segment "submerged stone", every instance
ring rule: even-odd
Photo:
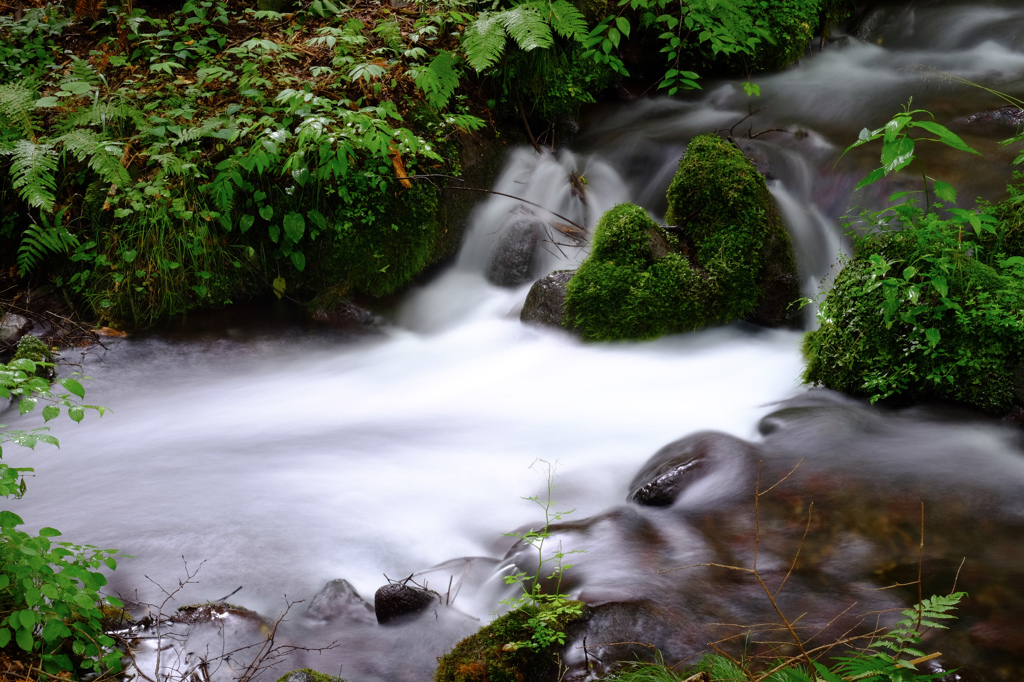
[[[537,280],[530,289],[521,312],[520,318],[523,323],[545,326],[558,327],[563,326],[565,313],[565,300],[568,283],[575,274],[575,270],[564,270],[554,272]]]
[[[511,288],[518,287],[531,281],[537,247],[545,232],[544,224],[538,220],[519,220],[504,228],[491,253],[486,273],[487,280],[497,286]]]
[[[405,616],[415,615],[440,602],[440,597],[436,592],[403,582],[392,582],[376,590],[374,601],[374,608],[377,621],[382,625],[391,623]]]
[[[307,609],[307,615],[312,618],[323,620],[332,620],[341,618],[365,624],[376,623],[374,608],[361,597],[353,586],[346,579],[335,579],[325,584],[323,588],[312,598]]]

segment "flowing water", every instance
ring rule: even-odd
[[[170,605],[229,598],[273,619],[289,601],[308,600],[330,579],[345,578],[368,600],[387,579],[416,575],[450,602],[427,618],[394,627],[378,626],[362,612],[329,622],[294,605],[280,638],[313,648],[340,642],[324,654],[298,654],[288,661],[363,680],[427,680],[438,656],[490,617],[508,592],[500,578],[512,540],[502,534],[539,520],[541,509],[520,497],[545,494],[536,459],[557,463],[557,509],[572,509],[562,546],[581,550],[566,586],[595,604],[664,599],[676,621],[674,633],[646,632],[684,658],[708,641],[712,621],[769,618],[756,592],[706,575],[668,578],[654,571],[709,560],[748,561],[754,480],[749,469],[715,466],[669,510],[623,506],[633,477],[656,450],[681,437],[708,429],[746,440],[772,481],[805,459],[784,498],[764,505],[783,541],[765,545],[761,567],[780,571],[793,551],[791,509],[820,498],[835,526],[808,540],[807,576],[793,578],[791,606],[826,624],[846,597],[879,607],[906,604],[906,597],[855,597],[856,589],[899,580],[916,560],[920,500],[929,514],[927,587],[946,591],[961,557],[968,556],[961,576],[980,601],[947,649],[992,679],[1011,678],[1020,665],[1023,558],[1013,539],[1021,528],[1024,473],[1020,435],[977,417],[923,411],[890,414],[800,387],[800,333],[727,327],[640,344],[585,345],[559,331],[522,326],[517,317],[530,284],[500,289],[485,278],[493,246],[510,224],[525,219],[593,225],[604,209],[628,199],[659,216],[664,212],[664,191],[690,136],[728,130],[766,175],[793,234],[807,294],[832,272],[842,245],[837,219],[857,204],[871,206],[910,177],[855,197],[851,188],[878,161],[876,148],[836,160],[862,127],[878,127],[911,98],[988,155],[983,159],[933,150],[922,155],[930,173],[960,186],[962,198],[1000,196],[1014,151],[996,147],[1014,128],[966,122],[970,115],[1003,103],[940,72],[1024,95],[1024,9],[1013,3],[969,3],[875,12],[858,35],[834,40],[790,71],[760,78],[762,98],[750,101],[735,82],[715,83],[688,100],[644,99],[595,112],[571,153],[512,152],[496,190],[532,200],[532,205],[494,196],[478,208],[461,254],[450,269],[408,294],[393,324],[377,335],[349,338],[291,327],[255,331],[224,323],[216,333],[115,340],[81,357],[90,402],[112,408],[105,417],[55,425],[61,450],[5,451],[5,462],[37,469],[24,499],[9,504],[31,527],[58,526],[68,539],[123,551],[110,590],[152,604],[195,573]],[[586,254],[549,229],[531,263],[533,277],[577,264]],[[567,179],[574,171],[587,180],[585,205]]]

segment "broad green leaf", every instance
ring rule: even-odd
[[[948,294],[948,285],[945,277],[936,274],[931,280],[932,285],[940,297],[946,297]]]
[[[59,105],[59,98],[52,96],[44,97],[37,100],[34,105],[35,108],[49,108],[54,107]]]
[[[305,257],[303,253],[297,251],[293,251],[290,255],[290,258],[295,268],[301,272],[305,267]]]
[[[85,392],[81,384],[77,380],[70,378],[65,379],[60,379],[59,382],[63,387],[76,396],[80,398],[84,398]]]
[[[268,228],[269,235],[273,243],[278,243],[280,238],[281,227],[276,224],[271,224]]]
[[[282,298],[286,290],[286,282],[284,278],[279,276],[273,280],[272,285],[274,294],[278,299]]]
[[[31,629],[19,629],[15,636],[16,642],[21,649],[27,652],[33,651],[34,640]]]
[[[272,206],[267,205],[259,206],[259,215],[265,220],[270,220],[273,216],[273,210]]]
[[[48,421],[59,416],[60,410],[57,406],[53,405],[47,405],[43,408],[42,413],[44,421]]]
[[[620,16],[615,18],[616,26],[621,33],[628,38],[630,35],[630,22],[624,17]]]
[[[49,527],[42,527],[39,532],[40,536],[47,537],[53,537],[60,536],[61,532],[55,528]]]
[[[8,363],[9,368],[20,370],[28,374],[34,373],[36,370],[36,363],[29,359],[25,358],[21,358]]]
[[[6,573],[0,573],[0,590],[6,589],[10,583],[10,576]]]
[[[939,141],[953,148],[978,155],[982,155],[968,145],[957,135],[941,124],[929,121],[919,121],[912,123],[914,127],[921,128],[938,136]]]
[[[877,168],[866,176],[855,186],[855,190],[868,186],[881,179],[885,176],[885,172],[883,168]]]
[[[10,643],[11,637],[11,630],[5,627],[0,629],[0,648],[4,648]]]
[[[4,510],[5,511],[0,511],[0,528],[13,528],[18,525],[24,524],[24,521],[16,514],[12,512]]]
[[[283,218],[283,226],[286,237],[293,243],[297,243],[303,236],[305,229],[305,220],[302,214],[292,211]]]
[[[244,214],[239,220],[240,231],[243,233],[250,229],[254,223],[255,219],[251,214]]]
[[[933,190],[935,194],[940,200],[950,202],[956,202],[956,191],[950,184],[940,181],[936,181],[934,184]]]
[[[63,623],[60,620],[54,619],[47,622],[44,626],[42,632],[43,639],[49,642],[70,637],[72,634],[71,630]]]
[[[19,402],[18,409],[20,414],[23,415],[33,410],[37,403],[37,399],[33,397],[26,397],[21,398]]]
[[[896,172],[910,164],[913,160],[914,156],[914,141],[908,137],[900,137],[894,141],[883,146],[881,157],[881,162],[885,175]]]
[[[68,408],[68,417],[77,423],[82,421],[84,417],[84,409],[80,406],[72,406]]]

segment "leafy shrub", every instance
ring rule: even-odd
[[[118,599],[101,597],[99,591],[107,580],[98,570],[102,565],[114,570],[116,551],[55,541],[61,534],[55,528],[43,527],[37,536],[18,530],[23,520],[12,512],[0,509],[0,648],[14,647],[38,659],[44,672],[54,675],[63,671],[79,674],[119,671],[121,653],[113,648],[114,640],[104,634],[102,605],[122,606]],[[61,379],[58,384],[70,393],[54,393],[43,377],[48,364],[21,358],[0,366],[0,397],[18,400],[18,412],[25,415],[43,401],[42,414],[46,422],[57,417],[63,407],[72,420],[81,421],[87,408],[103,412],[102,408],[79,405],[75,399],[85,396],[81,384],[74,378]],[[19,497],[25,493],[26,485],[23,474],[32,470],[12,467],[0,461],[0,497]],[[30,448],[41,442],[57,445],[57,440],[43,427],[30,432],[11,430],[0,432],[0,442],[12,442]]]
[[[820,328],[806,336],[803,349],[808,361],[803,380],[872,400],[911,401],[946,398],[995,414],[1005,413],[1014,403],[1024,404],[1019,382],[1024,368],[1024,253],[1019,250],[1019,224],[1011,220],[1016,211],[1010,206],[994,211],[984,206],[971,210],[952,208],[942,216],[943,202],[929,200],[932,194],[945,201],[955,201],[954,188],[935,180],[929,193],[925,187],[925,210],[910,192],[893,196],[893,207],[866,216],[877,229],[863,237],[855,237],[855,254],[835,280],[818,313]],[[908,132],[921,130],[936,137],[926,138],[971,151],[960,139],[936,122],[914,120],[919,111],[904,111],[884,128],[864,132],[856,145],[883,138],[882,165],[859,184],[863,186],[907,166],[914,158],[915,141]]]

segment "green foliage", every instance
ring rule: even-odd
[[[532,575],[522,572],[505,577],[506,584],[517,585],[523,590],[519,597],[501,602],[515,609],[498,618],[474,634],[458,643],[452,651],[440,658],[434,678],[435,682],[515,682],[542,678],[547,671],[555,668],[559,649],[565,644],[567,626],[587,616],[584,602],[570,599],[559,591],[563,572],[572,566],[562,561],[569,552],[557,551],[546,555],[544,548],[551,535],[550,525],[572,511],[553,511],[554,469],[550,463],[540,460],[533,464],[545,466],[546,493],[543,499],[539,496],[522,498],[539,506],[544,511],[544,524],[540,529],[506,535],[519,538],[523,544],[536,550],[537,566]],[[548,581],[551,590],[544,591],[541,581]],[[549,573],[548,565],[554,565]]]
[[[903,192],[890,197],[891,207],[866,216],[875,231],[855,239],[855,255],[839,275],[819,311],[820,329],[806,336],[803,348],[808,361],[803,379],[875,401],[889,399],[895,401],[945,399],[967,404],[994,414],[1004,413],[1016,402],[1024,401],[1014,383],[1024,357],[1024,252],[1019,251],[1019,225],[998,218],[1013,216],[1012,208],[944,209],[944,203],[956,200],[953,187],[923,174],[925,205],[923,210],[913,193]],[[917,140],[908,135],[918,130],[951,147],[973,152],[955,135],[936,122],[913,120],[916,111],[903,111],[881,129],[863,132],[854,147],[874,139],[883,139],[882,166],[860,182],[862,186],[911,165]]]
[[[51,254],[61,254],[66,255],[80,245],[78,238],[72,234],[68,230],[62,223],[67,207],[53,215],[52,223],[46,212],[40,215],[40,224],[32,224],[26,227],[22,235],[22,240],[18,250],[17,263],[20,275],[24,276],[31,272],[40,260]]]
[[[641,208],[625,203],[606,213],[597,226],[590,254],[568,284],[566,300],[566,326],[580,331],[584,339],[599,341],[653,338],[753,316],[757,311],[761,323],[786,324],[790,316],[786,306],[798,296],[794,262],[787,234],[761,176],[739,150],[716,136],[702,136],[692,140],[668,191],[669,206],[666,221],[677,224],[678,231],[669,233],[653,222]],[[761,319],[760,308],[769,295],[782,300],[770,319]]]
[[[564,624],[583,614],[583,603],[571,600],[561,592],[561,582],[564,571],[572,566],[563,562],[565,555],[579,551],[565,552],[561,548],[549,555],[545,555],[544,547],[551,534],[550,525],[572,511],[553,511],[554,468],[549,462],[538,460],[535,464],[546,465],[546,495],[543,500],[538,496],[522,498],[538,505],[544,512],[544,524],[540,529],[511,533],[505,535],[519,538],[520,542],[536,550],[537,566],[532,576],[522,571],[505,577],[505,584],[519,586],[523,592],[520,596],[501,602],[515,609],[523,611],[529,616],[524,625],[531,634],[528,639],[509,640],[502,649],[511,651],[526,648],[539,652],[565,644]],[[542,584],[543,580],[553,581],[551,592],[545,592]],[[546,564],[554,564],[553,568],[549,574],[545,568]]]
[[[463,45],[468,63],[480,73],[494,65],[504,53],[507,41],[510,37],[520,50],[549,49],[554,43],[554,34],[581,42],[586,31],[586,21],[578,9],[566,0],[557,0],[550,2],[537,0],[518,3],[508,9],[481,12],[466,29],[463,38]]]
[[[12,512],[0,509],[0,648],[15,647],[38,658],[43,671],[48,674],[68,672],[78,675],[120,671],[121,652],[114,648],[114,641],[103,632],[101,605],[105,602],[120,607],[118,599],[101,597],[99,591],[106,583],[100,567],[115,568],[115,551],[55,541],[61,534],[56,529],[43,527],[36,536],[19,530],[24,521]],[[53,392],[45,375],[52,363],[32,361],[29,356],[52,358],[49,347],[33,337],[34,341],[19,343],[18,353],[8,365],[0,365],[0,397],[18,400],[18,412],[23,415],[42,404],[42,415],[46,421],[56,418],[64,407],[71,420],[82,421],[85,409],[94,409],[102,414],[104,409],[77,403],[85,394],[81,383],[73,377],[60,380],[59,385],[68,392]],[[32,469],[12,467],[0,461],[0,497],[20,497],[27,491],[23,475]],[[39,441],[58,446],[58,440],[41,427],[31,431],[7,430],[0,432],[0,442],[12,442],[32,449]]]

